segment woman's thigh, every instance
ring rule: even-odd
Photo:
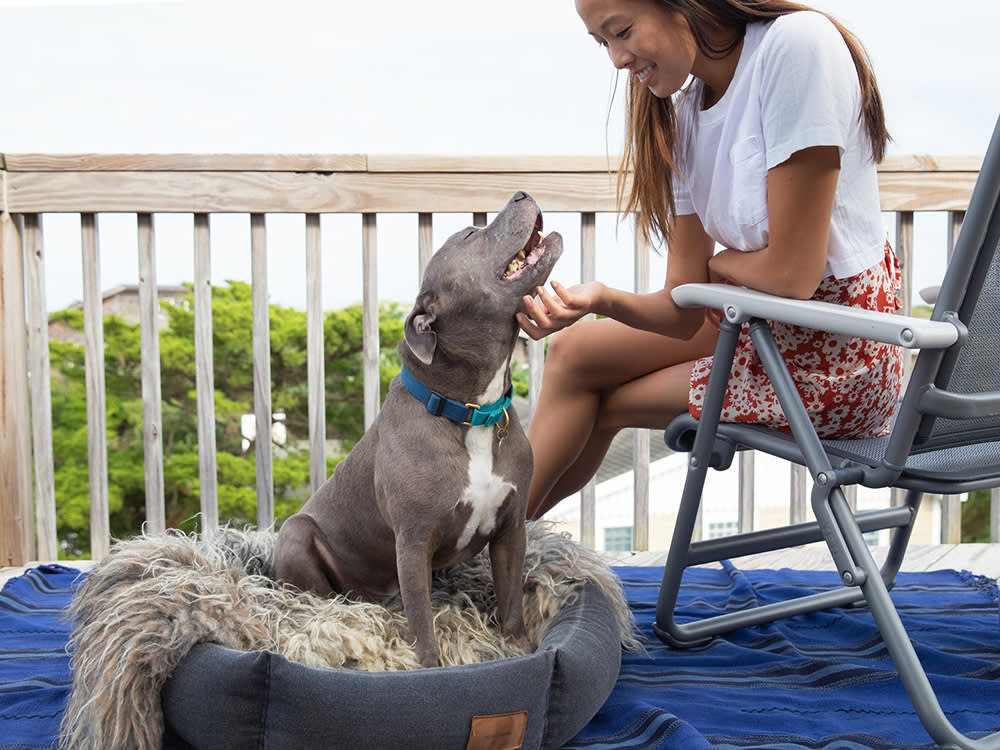
[[[612,389],[648,374],[712,354],[717,337],[717,331],[708,323],[687,341],[629,327],[610,318],[578,322],[551,337],[546,362],[546,378],[552,375],[590,390]]]
[[[688,361],[656,370],[604,391],[597,417],[596,426],[598,430],[619,430],[626,427],[662,428],[679,415],[688,411],[691,372],[694,362]]]

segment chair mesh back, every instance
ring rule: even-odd
[[[935,383],[938,388],[960,394],[970,394],[1000,391],[1000,210],[995,209],[991,218],[985,242],[973,266],[965,298],[959,310],[960,317],[968,329],[968,337],[963,347],[954,355],[947,355]],[[928,442],[933,445],[950,442],[948,436],[953,436],[966,443],[988,440],[1000,440],[1000,416],[957,420],[940,417],[934,420]]]

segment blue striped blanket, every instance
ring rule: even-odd
[[[616,569],[649,647],[645,654],[625,654],[616,687],[600,712],[567,747],[596,749],[645,748],[770,748],[781,750],[804,748],[892,748],[898,750],[932,747],[905,694],[866,608],[858,607],[802,616],[730,634],[701,649],[677,652],[662,646],[651,632],[661,569],[622,567]],[[901,574],[893,596],[945,710],[960,729],[975,734],[1000,729],[1000,619],[996,584],[991,580],[960,571]],[[80,575],[74,569],[55,565],[38,567],[8,582],[0,595],[0,750],[53,750],[70,683],[70,668],[65,646],[70,626],[61,617]],[[723,569],[689,569],[682,588],[679,620],[818,591],[836,584],[833,574],[787,570],[741,571],[727,564]]]
[[[569,747],[697,750],[703,748],[796,750],[800,748],[883,749],[933,748],[901,685],[867,607],[836,609],[734,632],[701,649],[677,651],[662,646],[651,631],[662,568],[616,568],[625,585],[628,600],[649,643],[648,654],[624,654],[619,680],[607,703]],[[983,735],[1000,727],[1000,619],[995,581],[965,572],[939,571],[899,575],[892,596],[946,712],[960,730]],[[726,563],[723,569],[688,569],[678,602],[678,622],[829,589],[839,582],[833,573],[761,570],[741,571]]]

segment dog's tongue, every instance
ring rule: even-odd
[[[516,274],[523,269],[530,265],[529,258],[530,254],[537,254],[537,250],[544,245],[544,240],[546,235],[536,230],[532,234],[527,244],[517,254],[512,260],[508,266],[504,275],[506,278]]]

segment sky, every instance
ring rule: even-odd
[[[570,0],[445,0],[426,2],[399,0],[164,1],[0,0],[0,70],[4,70],[0,152],[229,153],[619,154],[622,141],[621,97],[612,102],[616,75],[605,54],[586,33]],[[835,15],[861,37],[873,60],[886,105],[892,153],[982,154],[1000,110],[999,2],[993,0],[816,0],[814,5]],[[329,309],[360,298],[360,218],[324,217],[324,303]],[[379,217],[379,288],[381,297],[409,303],[416,291],[416,217],[404,215]],[[273,303],[303,308],[305,281],[302,219],[296,216],[270,216],[269,221],[269,292]],[[74,215],[45,216],[47,306],[54,310],[80,298],[79,223]],[[136,282],[137,270],[134,216],[101,217],[102,287]],[[213,281],[249,278],[249,227],[245,216],[213,217]],[[189,281],[192,276],[190,216],[156,216],[158,283]],[[632,285],[630,235],[617,230],[613,215],[599,219],[598,276],[620,287]],[[917,216],[916,289],[934,283],[944,266],[944,223],[940,216]],[[578,277],[578,219],[568,215],[547,216],[546,228],[563,232],[569,248],[552,276],[571,283]],[[470,222],[467,214],[435,217],[435,243]],[[663,259],[653,256],[652,284],[662,281]]]

